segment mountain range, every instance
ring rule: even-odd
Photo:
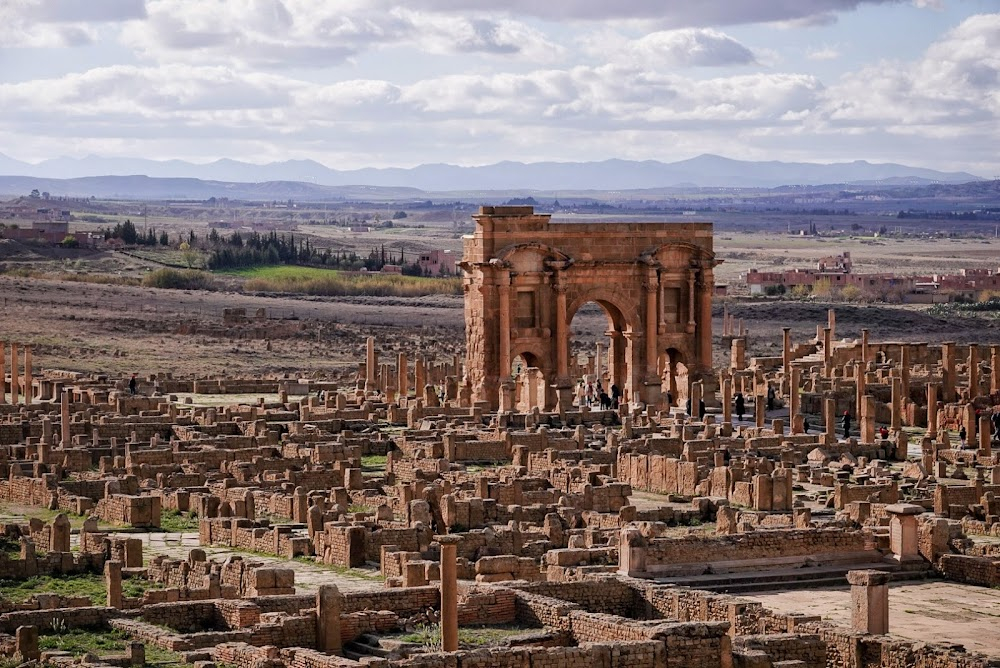
[[[81,158],[62,157],[31,164],[0,154],[0,175],[46,179],[76,179],[105,176],[142,176],[160,179],[182,179],[249,184],[272,182],[295,182],[317,186],[370,186],[440,192],[479,190],[625,190],[670,187],[776,187],[786,185],[852,184],[867,185],[887,184],[910,185],[980,181],[981,177],[965,172],[946,172],[891,163],[871,163],[861,160],[844,163],[807,163],[742,161],[708,154],[672,163],[613,159],[596,162],[501,162],[489,165],[467,167],[445,164],[424,164],[410,168],[368,168],[338,171],[311,160],[295,160],[258,164],[223,159],[203,164],[175,160],[163,161],[92,156]]]

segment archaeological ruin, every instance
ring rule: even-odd
[[[439,356],[391,337],[368,337],[346,383],[301,372],[267,376],[177,377],[167,371],[139,376],[133,393],[127,375],[88,374],[47,366],[38,342],[9,340],[0,344],[0,650],[10,666],[33,663],[66,668],[190,664],[198,668],[411,668],[983,668],[1000,666],[1000,342],[875,341],[866,329],[845,337],[833,309],[807,338],[786,329],[768,357],[747,352],[745,327],[722,305],[713,316],[713,230],[706,224],[561,224],[524,207],[482,207],[463,257],[467,326],[465,355]],[[592,301],[607,315],[610,349],[570,354],[572,315]],[[613,406],[595,398],[596,387],[622,389]],[[712,347],[726,351],[727,365],[712,367]]]

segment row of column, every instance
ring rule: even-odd
[[[427,383],[428,374],[431,378],[440,377],[444,382],[450,375],[460,379],[462,375],[462,365],[458,355],[454,355],[452,363],[428,367],[423,355],[419,355],[415,357],[411,385],[408,358],[407,353],[399,352],[395,370],[391,364],[379,364],[374,337],[368,337],[366,348],[365,375],[365,392],[381,391],[385,392],[394,387],[399,396],[408,396],[412,387],[417,397],[421,395]]]
[[[23,345],[23,355],[24,361],[23,376],[20,372],[20,351],[18,343],[10,343],[10,404],[22,403],[21,394],[25,404],[30,403],[33,399],[32,364],[32,347],[28,345]],[[0,404],[7,404],[7,358],[6,351],[8,343],[0,341]]]

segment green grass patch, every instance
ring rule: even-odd
[[[350,504],[347,510],[351,513],[369,513],[374,511],[375,509],[369,506],[361,504]]]
[[[90,599],[94,605],[105,605],[107,597],[103,576],[95,574],[79,574],[58,577],[54,576],[35,576],[22,580],[0,579],[0,594],[14,602],[18,603],[28,600],[32,595],[49,593],[65,596],[84,596]]]
[[[49,633],[39,636],[39,649],[43,651],[65,651],[77,657],[90,652],[100,657],[124,653],[127,643],[131,640],[127,634],[116,629],[99,631],[75,629],[58,633]],[[182,657],[177,653],[162,649],[151,644],[145,644],[146,665],[182,664]]]
[[[172,509],[166,509],[161,511],[160,522],[160,529],[165,532],[177,533],[198,531],[199,523],[198,517]]]
[[[244,278],[243,290],[247,292],[274,292],[323,296],[393,296],[412,297],[439,294],[461,294],[461,279],[456,277],[448,278],[428,278],[376,273],[367,274],[348,273],[330,269],[281,265],[225,271],[226,274]]]
[[[387,464],[387,455],[366,455],[361,457],[362,469],[385,471]]]
[[[525,629],[508,625],[498,625],[500,626],[459,627],[459,649],[474,649],[500,646],[506,638],[521,635],[530,631]],[[439,649],[441,645],[441,632],[439,624],[420,625],[415,631],[397,637],[398,640],[415,643]]]

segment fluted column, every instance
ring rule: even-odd
[[[646,297],[646,316],[645,320],[646,340],[646,374],[648,379],[656,378],[658,327],[657,294],[659,290],[658,279],[655,270],[652,270],[644,286]]]
[[[500,305],[500,348],[499,352],[500,372],[501,379],[509,378],[511,374],[511,332],[510,275],[508,271],[500,271],[499,276],[499,284],[498,288]]]
[[[568,361],[568,345],[566,287],[562,272],[556,272],[553,281],[553,288],[556,298],[555,321],[556,353],[556,378],[565,379],[569,376]]]

